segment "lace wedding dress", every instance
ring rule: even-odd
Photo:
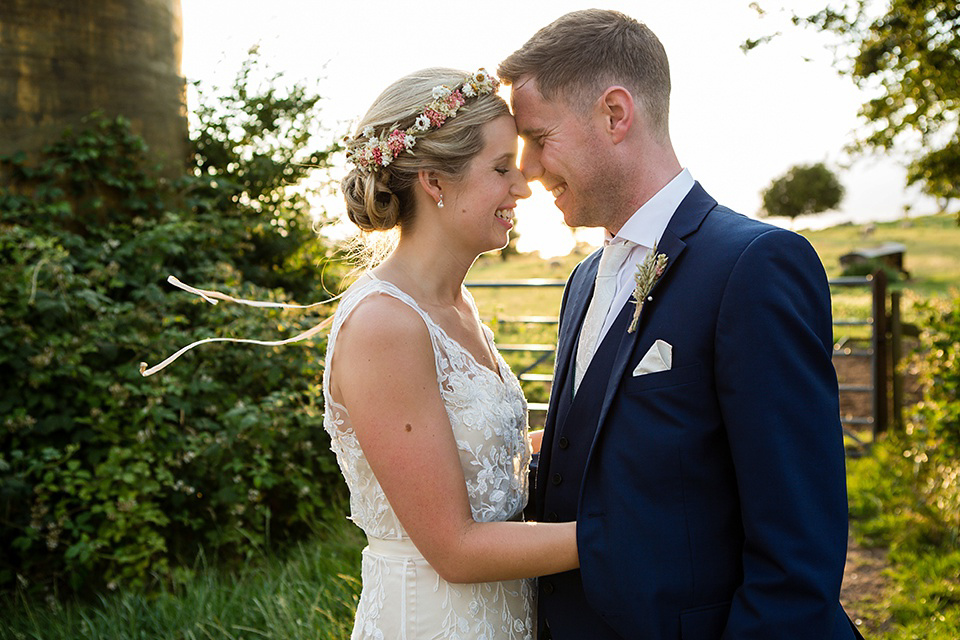
[[[330,392],[330,368],[339,331],[357,305],[372,294],[389,295],[409,305],[423,318],[432,342],[436,362],[438,386],[456,439],[474,519],[485,522],[518,519],[527,499],[527,468],[531,457],[527,439],[527,407],[518,381],[494,347],[492,331],[484,325],[482,329],[496,357],[501,376],[478,363],[468,351],[448,336],[412,298],[397,287],[368,273],[351,287],[339,304],[328,340],[324,377],[325,427],[350,492],[351,520],[365,532],[369,542],[362,554],[362,587],[352,639],[532,640],[535,635],[534,595],[537,590],[534,579],[475,584],[455,584],[444,581],[423,558],[407,535],[363,455],[345,407],[335,401]],[[463,291],[476,316],[476,308],[468,292]]]

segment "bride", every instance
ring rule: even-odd
[[[519,383],[497,351],[490,330],[481,324],[473,301],[462,281],[479,254],[506,246],[517,201],[531,193],[516,165],[517,129],[506,104],[496,94],[497,81],[482,70],[474,74],[431,68],[398,80],[377,98],[346,145],[352,166],[341,185],[350,219],[363,231],[399,230],[399,241],[386,259],[359,277],[342,298],[329,335],[324,376],[325,426],[350,491],[351,518],[369,538],[362,559],[362,589],[352,638],[409,638],[529,639],[535,637],[535,576],[571,570],[578,566],[574,523],[523,523],[531,445],[527,432],[527,409]]]

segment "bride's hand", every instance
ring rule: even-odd
[[[528,432],[528,436],[531,444],[532,449],[532,453],[537,454],[540,452],[542,441],[543,435],[543,431],[542,429],[533,431]]]

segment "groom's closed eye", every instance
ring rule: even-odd
[[[520,137],[524,140],[525,144],[530,143],[538,146],[542,146],[543,141],[547,134],[545,131],[539,129],[535,130],[526,130],[520,133]]]

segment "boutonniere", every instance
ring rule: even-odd
[[[648,300],[648,295],[656,282],[664,273],[668,260],[668,256],[657,251],[657,247],[655,244],[652,250],[638,266],[635,276],[636,285],[632,295],[632,299],[635,305],[635,309],[631,323],[628,328],[628,333],[635,332],[644,302]]]

